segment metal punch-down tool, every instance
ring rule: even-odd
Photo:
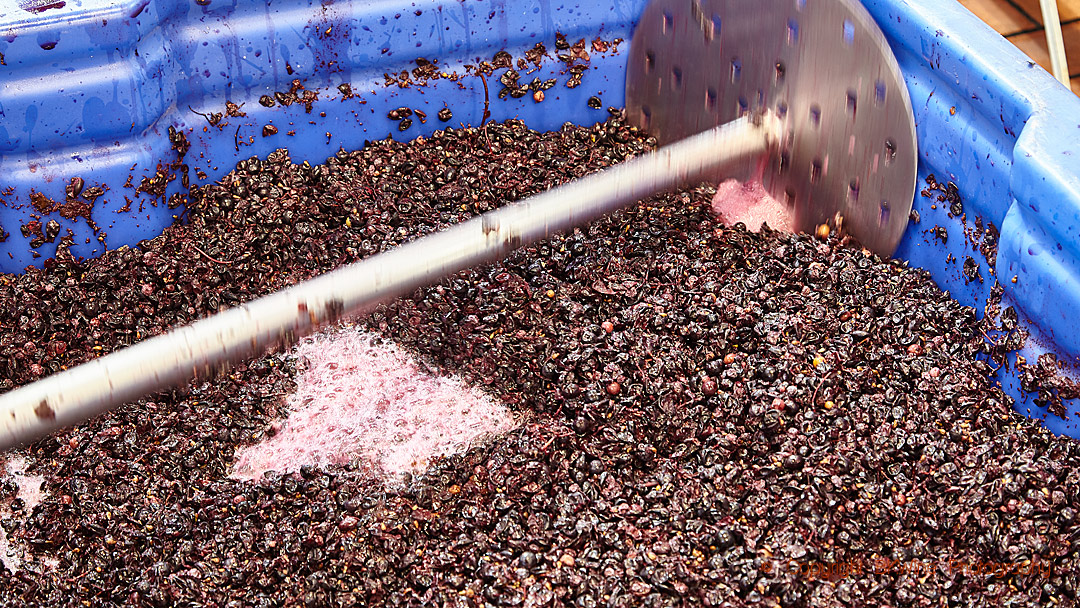
[[[291,342],[345,316],[353,315],[472,266],[498,260],[513,250],[663,192],[707,181],[758,176],[769,193],[789,206],[795,229],[808,232],[843,217],[843,227],[870,249],[887,256],[894,251],[906,227],[916,185],[916,139],[910,100],[897,64],[879,28],[855,0],[655,0],[646,7],[631,43],[626,89],[628,119],[656,136],[663,147],[656,151],[278,292],[0,395],[0,450],[37,440],[58,429],[78,423],[159,390],[181,385],[194,377]]]

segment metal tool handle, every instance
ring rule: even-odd
[[[755,163],[780,143],[780,122],[772,116],[747,116],[635,159],[473,219],[246,304],[177,329],[0,395],[0,451],[38,439],[57,429],[83,421],[154,392],[177,386],[204,373],[292,342],[341,317],[360,313],[381,302],[436,282],[463,269],[502,258],[512,250],[589,221],[660,192],[721,176]]]

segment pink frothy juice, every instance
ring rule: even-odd
[[[39,475],[31,475],[26,472],[26,461],[22,456],[9,455],[5,462],[0,454],[0,461],[4,462],[0,470],[0,477],[8,475],[13,476],[18,488],[14,499],[21,499],[23,503],[22,508],[16,512],[11,510],[5,506],[0,508],[0,519],[27,517],[44,497],[41,487],[45,479]],[[8,538],[5,529],[0,526],[0,561],[9,571],[14,572],[22,568],[25,562],[31,558],[25,548],[16,544],[14,540]],[[55,565],[55,559],[44,559],[45,565]]]
[[[297,389],[287,400],[290,413],[275,436],[238,451],[231,477],[243,480],[258,480],[266,471],[292,472],[304,465],[325,466],[359,459],[372,466],[389,485],[399,483],[406,473],[422,473],[433,459],[464,451],[476,443],[511,430],[516,424],[512,411],[455,377],[433,375],[422,369],[410,355],[395,345],[354,329],[345,328],[309,337],[296,348],[295,355],[306,363],[297,378]]]
[[[712,208],[725,224],[730,226],[740,222],[744,223],[749,231],[758,232],[766,222],[771,229],[792,232],[792,223],[789,210],[785,205],[777,201],[766,192],[758,180],[753,180],[743,183],[730,178],[718,185],[716,193],[712,201]]]

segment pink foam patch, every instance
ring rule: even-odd
[[[20,456],[10,456],[7,461],[6,466],[9,473],[13,475],[18,488],[16,496],[24,501],[23,511],[28,513],[32,511],[34,507],[41,503],[44,497],[44,493],[41,488],[45,478],[40,475],[31,475],[26,472],[26,459]]]
[[[745,224],[748,230],[755,232],[760,231],[762,224],[767,223],[770,228],[787,232],[792,232],[792,222],[788,208],[770,196],[764,189],[759,181],[753,180],[744,184],[732,178],[718,185],[716,193],[712,201],[712,209],[726,224],[731,225],[741,222]]]
[[[375,336],[344,328],[306,339],[294,352],[306,365],[297,378],[297,389],[287,400],[290,413],[277,434],[263,442],[238,450],[231,477],[243,480],[257,480],[267,471],[292,472],[304,465],[325,466],[361,459],[383,475],[385,482],[396,483],[407,473],[421,473],[434,458],[461,452],[483,440],[509,431],[517,425],[510,410],[456,377],[436,376],[422,370],[414,359],[394,344],[379,341]]]
[[[44,493],[41,489],[44,477],[26,473],[26,459],[20,456],[9,456],[4,464],[4,468],[8,474],[12,475],[18,487],[15,497],[23,500],[24,504],[22,510],[18,512],[11,512],[6,509],[0,509],[0,518],[24,517],[32,512],[35,507],[44,499]],[[9,571],[14,572],[21,568],[28,557],[27,552],[8,538],[4,529],[0,526],[0,562],[6,566]],[[46,560],[47,565],[54,565],[56,560]]]

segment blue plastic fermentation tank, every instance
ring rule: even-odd
[[[239,160],[287,147],[294,162],[321,162],[341,148],[354,149],[379,138],[412,139],[448,125],[479,124],[487,104],[493,121],[519,117],[538,130],[558,129],[567,120],[586,125],[605,119],[607,106],[622,106],[627,42],[646,0],[341,0],[270,2],[259,0],[0,0],[0,224],[9,237],[0,246],[0,271],[17,272],[51,258],[60,239],[42,244],[32,222],[58,221],[61,236],[72,230],[75,254],[87,257],[158,234],[179,212],[164,202],[184,187],[169,138],[170,126],[185,134],[192,145],[185,158],[191,185],[219,179]],[[926,270],[960,302],[982,309],[996,278],[1005,288],[1005,306],[1014,305],[1032,332],[1027,359],[1049,350],[1075,365],[1080,347],[1080,100],[953,0],[865,0],[865,5],[887,35],[909,84],[918,129],[921,181],[929,174],[959,187],[965,220],[949,216],[949,205],[916,195],[915,209],[922,220],[911,225],[896,255]],[[530,96],[499,98],[498,73],[486,83],[465,69],[506,49],[515,59],[542,42],[550,54],[534,77],[558,79],[541,104]],[[557,32],[573,42],[586,38],[591,56],[580,86],[569,88],[562,64],[554,59]],[[97,229],[74,209],[58,210],[74,177],[86,192],[98,186],[105,190],[89,213]],[[977,220],[1000,231],[996,262],[992,268],[968,236]],[[463,78],[402,82],[401,73],[418,67],[418,57],[435,63],[439,72],[463,74]],[[1011,365],[997,373],[1021,412],[1045,417],[1020,390]],[[312,104],[263,107],[260,97],[289,91],[318,93]],[[427,114],[403,131],[386,114],[401,105]],[[1068,421],[1049,415],[1045,421],[1054,431],[1080,436],[1075,403]],[[977,264],[982,280],[963,274],[963,264]],[[444,107],[454,115],[448,124],[436,118]],[[947,240],[931,233],[935,225],[947,230]],[[595,38],[618,46],[592,47]],[[600,109],[586,103],[593,95],[601,100]]]

